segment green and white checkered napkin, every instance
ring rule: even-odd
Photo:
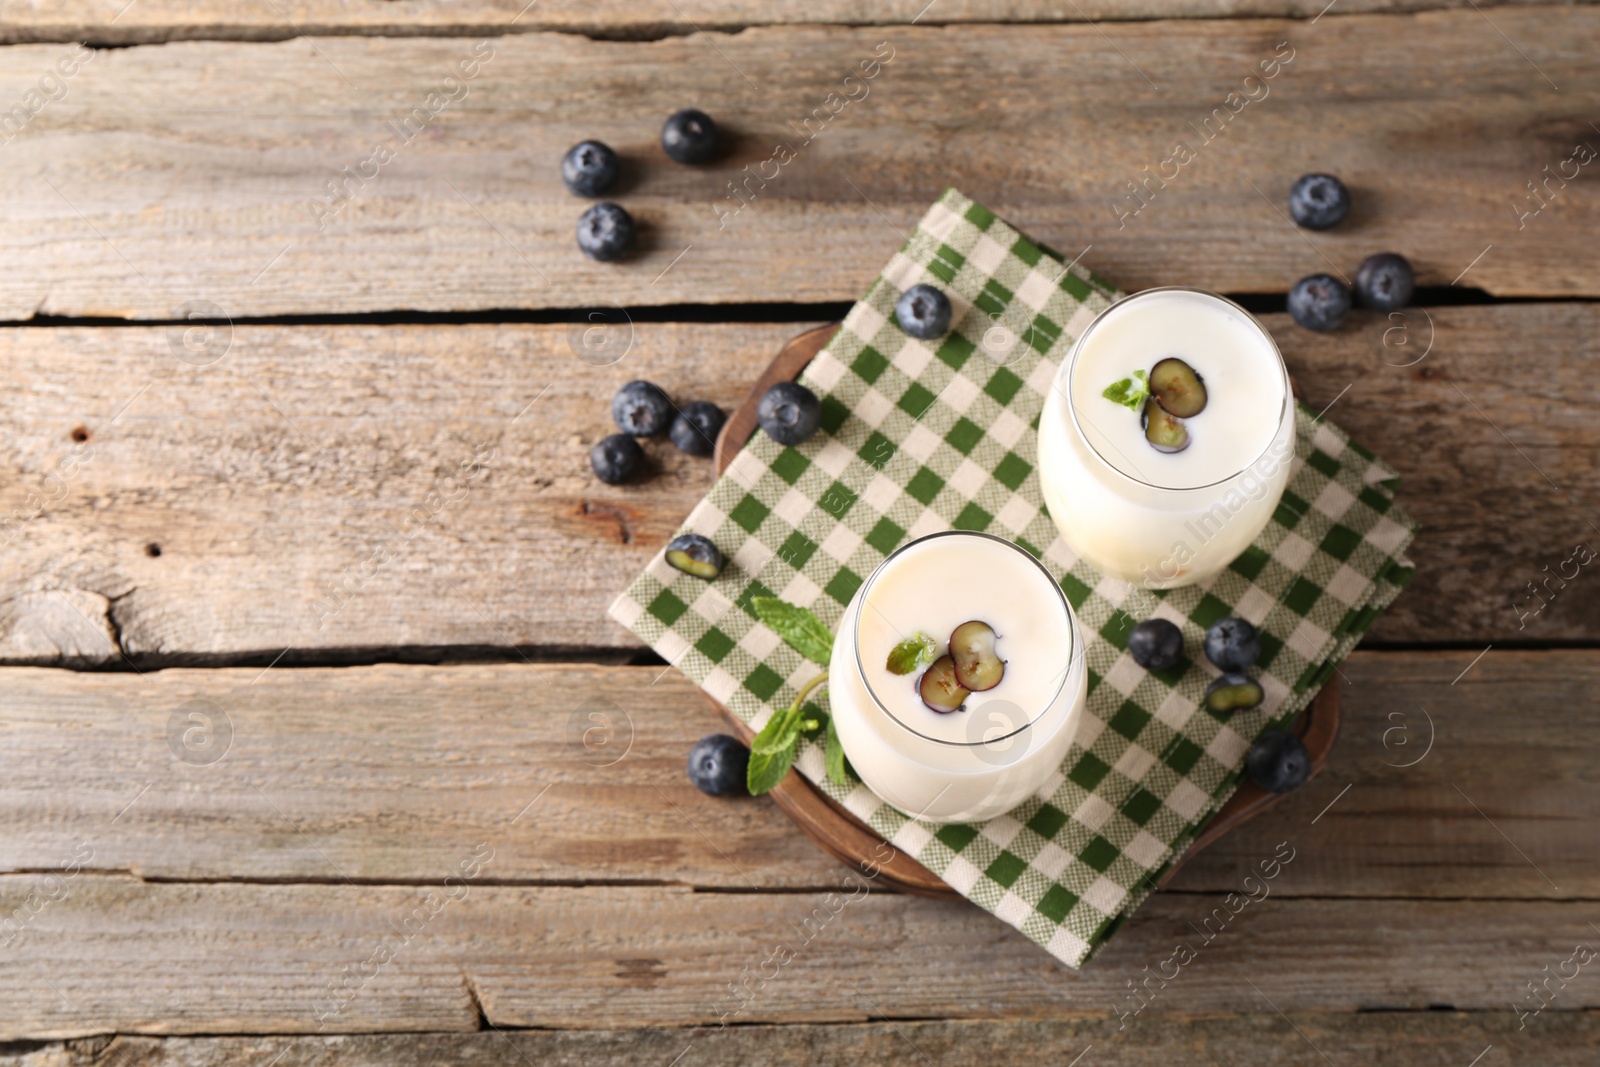
[[[1232,792],[1253,738],[1296,717],[1414,572],[1402,555],[1415,526],[1393,502],[1397,474],[1326,421],[1298,411],[1295,468],[1280,508],[1258,540],[1227,570],[1204,585],[1154,593],[1103,577],[1062,542],[1040,500],[1034,430],[1045,396],[1074,339],[1119,293],[1023,235],[954,190],[945,193],[800,379],[823,399],[823,431],[795,449],[757,433],[681,528],[711,537],[731,562],[713,583],[677,572],[658,555],[609,612],[734,713],[758,729],[818,671],[755,619],[751,598],[772,595],[811,608],[833,628],[859,584],[888,553],[910,538],[953,527],[989,531],[1017,541],[1057,572],[1088,639],[1089,713],[1059,774],[1016,810],[985,823],[937,826],[913,821],[861,785],[843,789],[828,782],[819,743],[803,741],[796,769],[969,899],[1014,926],[1068,965],[1080,965],[1139,902]],[[1207,625],[1230,614],[1250,619],[1261,630],[1264,705],[1222,721],[1198,706],[1212,672],[1198,652]],[[1129,628],[1155,614],[1180,624],[1192,660],[1175,680],[1140,669],[1124,651]],[[903,290],[922,281],[941,287],[952,299],[954,328],[944,339],[924,344],[894,324],[893,305]]]

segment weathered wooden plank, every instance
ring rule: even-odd
[[[1585,238],[1600,220],[1600,196],[1573,157],[1579,143],[1600,141],[1590,124],[1600,99],[1589,42],[1600,32],[1600,11],[1562,7],[1443,12],[1294,21],[1233,19],[1068,26],[925,28],[777,27],[628,44],[550,33],[488,39],[303,38],[275,44],[189,43],[101,52],[63,81],[50,72],[74,53],[69,45],[15,46],[0,56],[0,101],[22,101],[3,183],[7,225],[0,233],[0,319],[43,313],[178,318],[199,309],[223,315],[850,299],[857,295],[943,187],[955,184],[1059,248],[1130,289],[1177,281],[1225,291],[1277,291],[1330,263],[1347,273],[1378,247],[1405,251],[1427,285],[1463,281],[1506,295],[1600,293],[1600,273]],[[589,135],[609,140],[632,164],[618,197],[638,216],[644,234],[639,255],[624,264],[593,264],[576,252],[572,232],[583,205],[560,187],[556,163],[567,146]],[[1283,218],[1280,203],[1297,174],[1337,168],[1359,200],[1351,221],[1312,242]],[[670,165],[656,143],[662,117],[691,102],[715,114],[732,132],[731,154],[710,169]],[[1527,183],[1548,181],[1551,203],[1528,198]]]
[[[664,887],[538,888],[479,885],[467,876],[450,888],[332,885],[154,884],[83,874],[71,879],[24,874],[0,878],[0,913],[25,913],[0,974],[0,1038],[78,1036],[95,1033],[273,1033],[475,1029],[480,1010],[492,1025],[575,1029],[916,1018],[986,1019],[1060,1015],[1095,1017],[1106,1037],[1155,1016],[1272,1011],[1251,982],[1281,1011],[1347,1011],[1375,1007],[1421,1009],[1435,1003],[1502,1012],[1527,994],[1525,985],[1593,939],[1588,903],[1265,900],[1230,918],[1221,897],[1157,894],[1081,972],[1064,971],[1022,935],[969,905],[858,890],[839,893],[700,893]],[[1190,950],[1139,1016],[1128,982],[1158,973],[1183,943]],[[1600,1007],[1596,984],[1569,980],[1549,1012]],[[493,845],[488,829],[483,844],[466,844],[464,858]],[[482,851],[488,873],[497,855]]]
[[[164,880],[439,882],[486,836],[497,850],[489,879],[507,882],[664,882],[731,890],[838,886],[850,873],[804,839],[769,802],[707,799],[688,785],[682,765],[690,745],[719,724],[695,689],[675,672],[637,668],[462,666],[160,671],[140,677],[13,668],[0,692],[0,728],[8,763],[0,791],[0,871],[43,871],[67,864]],[[1360,653],[1347,663],[1344,734],[1321,778],[1190,862],[1172,885],[1176,892],[1234,891],[1279,841],[1292,841],[1299,856],[1273,888],[1279,896],[1600,899],[1600,842],[1580,829],[1600,818],[1600,791],[1587,762],[1600,741],[1600,721],[1574,714],[1600,685],[1600,653],[1504,653],[1496,649],[1452,687],[1471,653]]]
[[[573,326],[359,327],[238,327],[189,338],[209,365],[181,362],[166,328],[7,330],[0,407],[10,465],[0,487],[0,660],[12,662],[120,662],[113,635],[136,661],[289,653],[393,647],[637,648],[636,639],[603,617],[606,606],[657,551],[713,480],[709,464],[652,443],[657,472],[641,485],[607,488],[589,473],[586,447],[612,429],[606,397],[627,378],[647,375],[682,398],[707,397],[730,408],[781,343],[804,326],[644,324],[608,331],[620,362],[594,367],[574,355]],[[1573,547],[1596,536],[1580,516],[1596,502],[1595,429],[1585,402],[1600,347],[1600,310],[1590,303],[1450,308],[1408,312],[1413,347],[1400,347],[1395,322],[1365,314],[1331,338],[1295,328],[1283,314],[1265,317],[1309,399],[1403,473],[1400,499],[1422,524],[1416,581],[1372,633],[1377,642],[1587,641],[1600,625],[1600,599],[1584,596]],[[1435,349],[1412,367],[1387,365],[1411,360],[1433,332]]]
[[[1325,0],[1088,0],[1054,9],[1014,0],[904,0],[864,7],[841,0],[816,0],[803,6],[748,0],[696,0],[690,3],[644,0],[596,5],[574,0],[477,0],[467,3],[438,0],[402,0],[378,5],[349,0],[290,0],[260,7],[215,3],[180,4],[169,0],[143,0],[135,7],[122,0],[58,0],[47,7],[19,0],[0,3],[0,42],[77,41],[132,43],[198,39],[282,40],[299,34],[446,35],[520,33],[549,29],[628,39],[783,24],[897,25],[915,22],[926,25],[984,22],[1064,22],[1265,16],[1317,17],[1327,6]],[[1343,0],[1332,17],[1360,12],[1402,12],[1471,6],[1464,0]],[[1506,0],[1519,5],[1531,0]]]
[[[124,1036],[74,1040],[0,1055],[0,1063],[20,1067],[101,1067],[109,1057],[134,1067],[210,1067],[240,1063],[265,1064],[277,1056],[293,1067],[412,1067],[416,1065],[506,1063],[513,1050],[529,1063],[561,1067],[601,1063],[662,1065],[691,1049],[683,1062],[718,1067],[745,1067],[752,1063],[814,1067],[842,1067],[909,1060],[926,1064],[968,1065],[1003,1057],[1023,1062],[1064,1063],[1093,1046],[1093,1063],[1116,1067],[1168,1067],[1175,1062],[1248,1063],[1285,1067],[1326,1067],[1317,1050],[1324,1050],[1335,1063],[1466,1064],[1488,1046],[1553,1067],[1592,1067],[1600,1023],[1592,1013],[1546,1012],[1523,1031],[1510,1011],[1489,1012],[1365,1013],[1355,1015],[1305,1012],[1177,1019],[1153,1016],[1109,1038],[1094,1020],[920,1021],[733,1027],[724,1030],[528,1031],[370,1035],[168,1038]]]

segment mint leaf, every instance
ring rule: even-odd
[[[926,632],[918,631],[892,648],[887,657],[886,668],[892,673],[898,675],[906,675],[934,661],[937,647],[933,639]]]
[[[843,747],[838,736],[831,716],[827,724],[825,759],[827,775],[830,781],[837,785],[846,786],[850,784],[850,776]]]
[[[828,675],[824,673],[816,676],[801,687],[791,705],[786,709],[775,712],[766,725],[751,741],[751,755],[747,771],[747,786],[751,795],[760,795],[771,790],[783,778],[794,762],[804,720],[802,708],[813,691],[828,681]]]
[[[752,796],[758,796],[767,793],[780,782],[792,767],[795,757],[795,748],[792,743],[787,747],[770,752],[762,752],[752,749],[747,772],[747,787]]]
[[[1140,410],[1149,394],[1147,372],[1137,369],[1130,377],[1119,380],[1106,388],[1102,394],[1105,398],[1136,412]]]
[[[806,658],[825,667],[829,665],[834,637],[825,624],[811,611],[776,598],[766,597],[754,597],[751,603],[759,618],[788,644]]]

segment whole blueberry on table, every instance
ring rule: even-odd
[[[614,394],[611,404],[612,416],[619,429],[634,436],[653,436],[667,431],[676,413],[670,400],[660,387],[648,381],[634,380],[625,384]]]
[[[1211,681],[1204,692],[1203,702],[1207,709],[1221,716],[1227,716],[1238,710],[1246,710],[1259,706],[1264,698],[1264,692],[1259,682],[1245,674],[1238,672],[1226,672]]]
[[[602,195],[615,183],[620,169],[618,157],[610,147],[598,141],[588,140],[574,146],[564,155],[561,166],[562,179],[569,191],[579,196],[594,197]]]
[[[669,435],[673,444],[685,453],[698,456],[708,456],[712,454],[717,437],[726,420],[725,414],[714,404],[704,401],[694,401],[683,406],[671,424]]]
[[[1256,628],[1246,620],[1231,617],[1218,620],[1208,628],[1205,639],[1205,651],[1207,656],[1216,667],[1224,672],[1245,670],[1254,665],[1260,657],[1261,645]]]
[[[661,144],[667,155],[675,161],[686,164],[699,164],[709,162],[716,153],[718,145],[718,129],[716,123],[705,113],[696,109],[690,108],[680,110],[669,117],[664,124],[661,133]]]
[[[925,340],[941,337],[949,330],[952,314],[950,302],[943,292],[929,284],[917,284],[905,291],[895,305],[896,319],[903,330],[910,336]]]
[[[1405,306],[1410,302],[1414,289],[1414,273],[1408,261],[1401,255],[1394,253],[1379,253],[1368,257],[1360,266],[1355,281],[1355,295],[1365,307],[1384,312],[1392,311]]]
[[[669,565],[684,573],[709,580],[717,577],[721,572],[725,563],[724,555],[708,537],[694,533],[686,533],[674,538],[665,549],[665,558]]]
[[[1337,177],[1325,174],[1314,173],[1301,176],[1291,187],[1288,200],[1290,215],[1297,224],[1307,229],[1322,230],[1330,228],[1345,218],[1351,206],[1349,191]]]
[[[758,405],[758,423],[775,440],[784,445],[798,445],[810,437],[820,426],[820,401],[812,391],[792,381],[774,383],[763,395]]]
[[[734,737],[724,734],[713,734],[703,738],[692,747],[687,762],[687,773],[692,783],[702,792],[714,796],[733,796],[748,793],[747,772],[750,753],[748,749]]]
[[[591,465],[596,476],[605,484],[617,485],[631,481],[644,466],[643,452],[636,440],[627,434],[613,434],[603,439],[592,447],[590,454]]]
[[[1351,309],[1351,295],[1349,289],[1337,279],[1327,274],[1315,274],[1302,279],[1293,286],[1288,295],[1287,306],[1293,320],[1302,327],[1321,332],[1332,331],[1342,324]]]
[[[1305,746],[1297,737],[1284,731],[1269,731],[1261,736],[1249,750],[1246,760],[1246,770],[1250,779],[1264,790],[1275,793],[1287,792],[1300,786],[1309,778],[1310,758]]]
[[[577,230],[577,241],[581,250],[591,258],[600,261],[612,261],[624,255],[632,246],[635,234],[634,221],[627,211],[615,203],[603,202],[590,207],[580,218]]]
[[[1153,618],[1137,624],[1130,633],[1127,644],[1128,651],[1137,664],[1148,670],[1159,671],[1171,669],[1183,659],[1183,640],[1181,631],[1178,626],[1166,619]]]

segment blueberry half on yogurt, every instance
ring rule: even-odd
[[[948,714],[963,709],[971,691],[962,686],[957,676],[955,663],[950,655],[945,655],[936,660],[922,675],[918,683],[918,691],[923,702],[930,710],[942,714]]]
[[[988,691],[999,684],[1005,674],[1005,665],[996,652],[997,635],[991,626],[981,621],[973,620],[959,625],[953,632],[949,642],[949,655],[957,681],[964,689],[974,692]]]

